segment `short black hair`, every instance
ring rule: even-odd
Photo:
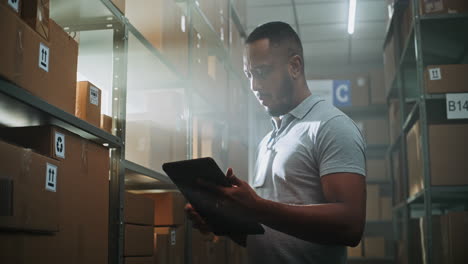
[[[279,21],[274,21],[263,24],[257,27],[250,33],[245,42],[245,44],[249,44],[261,39],[268,39],[272,45],[280,45],[286,42],[289,43],[288,52],[293,52],[303,58],[303,49],[301,41],[298,35],[291,26],[287,23]]]

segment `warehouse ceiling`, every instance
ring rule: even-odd
[[[385,0],[357,0],[355,33],[351,36],[347,32],[348,6],[349,0],[247,0],[247,33],[251,32],[257,25],[271,21],[283,21],[289,23],[299,34],[303,43],[306,68],[308,75],[323,75],[339,73],[362,71],[377,67],[382,67],[382,49],[386,26],[387,10]]]

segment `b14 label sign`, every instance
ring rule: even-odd
[[[446,101],[447,119],[467,119],[468,117],[468,93],[454,93],[452,94],[446,94]]]

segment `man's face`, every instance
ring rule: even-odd
[[[288,113],[293,107],[293,84],[288,69],[288,59],[282,47],[270,47],[268,39],[262,39],[246,45],[244,59],[244,71],[250,82],[250,87],[259,101],[259,103],[263,105],[270,116],[279,116]]]

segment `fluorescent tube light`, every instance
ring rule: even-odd
[[[348,34],[352,34],[354,33],[355,25],[356,6],[356,1],[358,0],[350,0],[349,2],[349,6],[348,23]]]

